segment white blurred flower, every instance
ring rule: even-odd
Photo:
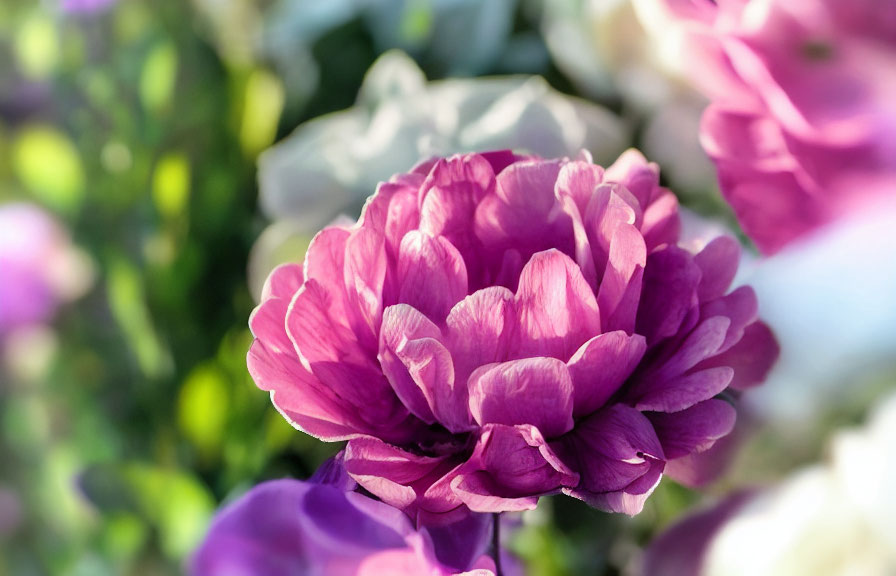
[[[276,221],[291,221],[257,245],[250,262],[250,284],[257,295],[273,260],[268,256],[275,248],[271,236],[287,241],[290,235],[281,231],[288,228],[295,235],[309,236],[342,212],[356,213],[365,198],[374,192],[377,183],[408,169],[424,157],[470,151],[506,148],[552,157],[573,155],[583,148],[590,150],[597,162],[613,160],[628,144],[628,134],[623,122],[601,107],[553,91],[542,78],[521,76],[477,79],[456,79],[428,82],[411,58],[397,51],[384,54],[367,73],[355,107],[315,119],[299,126],[292,135],[259,156],[260,205],[265,214]]]
[[[868,424],[860,429],[840,431],[833,439],[830,461],[798,470],[776,486],[760,490],[735,493],[716,505],[685,517],[654,539],[644,554],[638,573],[647,576],[882,576],[896,574],[896,465],[896,393],[892,393],[873,412]]]
[[[865,429],[840,433],[834,440],[832,463],[803,470],[775,489],[760,494],[729,518],[709,544],[700,576],[880,576],[896,573],[896,497],[892,489],[896,482],[896,397],[891,396],[876,412]]]
[[[302,105],[316,92],[324,63],[317,60],[313,52],[314,44],[329,33],[358,20],[370,36],[376,53],[399,48],[425,61],[431,69],[448,76],[471,76],[493,69],[520,66],[525,70],[546,64],[547,54],[543,44],[524,35],[512,36],[518,0],[290,0],[279,0],[261,5],[253,0],[192,0],[200,12],[213,25],[216,46],[227,60],[241,64],[258,58],[274,64],[292,102]],[[529,57],[520,63],[519,53],[526,53]]]
[[[715,189],[715,171],[698,142],[698,128],[701,114],[707,102],[693,87],[682,70],[681,46],[684,36],[681,28],[670,26],[657,0],[542,0],[542,30],[549,50],[560,69],[567,74],[582,92],[599,99],[621,99],[625,113],[644,123],[641,148],[648,157],[659,163],[677,189],[702,192]]]

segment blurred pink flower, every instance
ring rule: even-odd
[[[96,13],[106,9],[117,2],[119,0],[61,0],[61,8],[63,12],[72,13]]]
[[[89,282],[89,275],[82,257],[75,251],[65,230],[48,214],[36,206],[22,203],[0,205],[0,338],[19,328],[45,323],[50,320],[60,302],[80,294]]]
[[[496,512],[534,508],[540,495],[562,492],[607,510],[636,514],[661,477],[666,464],[707,449],[732,429],[736,411],[718,394],[759,384],[778,353],[775,339],[757,317],[757,302],[750,287],[726,293],[738,266],[739,245],[727,236],[715,239],[696,255],[676,245],[679,237],[678,203],[670,191],[659,186],[659,170],[633,150],[605,170],[588,158],[544,160],[503,151],[430,160],[380,185],[355,226],[326,228],[311,242],[304,265],[284,265],[273,272],[249,324],[256,338],[248,356],[249,369],[259,388],[271,391],[272,402],[294,426],[326,441],[348,440],[345,469],[365,489],[425,524],[445,522],[469,511]]]
[[[745,231],[765,253],[772,253],[799,236],[863,204],[870,193],[865,189],[834,186],[842,177],[896,172],[896,1],[786,0],[661,0],[689,30],[685,61],[689,63],[694,80],[713,101],[703,116],[701,138],[705,150],[717,165],[722,191],[734,209]]]

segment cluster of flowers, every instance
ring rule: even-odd
[[[429,159],[379,185],[355,224],[329,226],[312,239],[303,264],[285,264],[270,274],[250,324],[256,339],[247,357],[250,374],[284,417],[297,428],[326,442],[347,441],[345,449],[310,482],[282,481],[259,486],[221,513],[194,559],[193,574],[472,574],[500,573],[500,550],[491,550],[498,563],[485,556],[495,513],[533,509],[542,495],[564,493],[610,512],[637,514],[663,475],[698,483],[708,449],[732,431],[740,392],[762,382],[778,355],[777,341],[758,315],[757,299],[749,286],[731,287],[739,262],[739,243],[723,235],[694,249],[682,241],[678,202],[659,182],[659,168],[632,150],[604,169],[587,154],[553,160],[501,151]],[[878,179],[892,176],[896,154],[893,75],[879,73],[896,37],[890,1],[882,18],[874,2],[727,0],[667,0],[661,3],[686,33],[689,60],[702,71],[700,84],[712,101],[703,118],[700,138],[718,170],[721,188],[747,233],[765,253],[772,253],[846,211],[893,190]]]

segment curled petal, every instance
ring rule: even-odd
[[[777,360],[780,353],[780,348],[774,335],[768,326],[762,322],[754,322],[745,328],[741,339],[733,346],[723,353],[708,359],[700,364],[700,368],[706,368],[727,366],[734,369],[734,375],[729,385],[734,389],[742,390],[756,386],[762,383]]]
[[[452,488],[470,509],[479,512],[534,509],[539,496],[557,492],[564,486],[575,486],[578,482],[578,475],[562,463],[545,441],[537,428],[528,425],[514,427],[495,424],[485,426],[474,453],[452,482]]]
[[[376,438],[367,436],[351,439],[345,449],[345,467],[350,476],[364,488],[391,506],[408,511],[416,511],[417,507],[427,504],[423,496],[435,482],[445,477],[458,463],[453,458],[444,456],[424,456],[413,454]],[[460,506],[461,501],[447,493],[444,498],[430,511],[436,513],[448,512]]]
[[[679,458],[695,452],[706,450],[719,439],[727,435],[733,430],[736,418],[736,411],[730,404],[722,400],[710,399],[678,412],[670,413],[647,413],[649,418],[663,447],[665,456],[669,459]]]
[[[568,363],[569,372],[572,379],[574,391],[574,416],[578,418],[591,413],[602,407],[634,371],[644,354],[646,347],[644,337],[636,334],[631,336],[622,331],[615,331],[598,335],[587,342],[575,353]]]
[[[381,366],[397,395],[413,414],[430,424],[440,422],[452,432],[461,432],[469,429],[470,419],[467,409],[467,393],[466,382],[461,386],[456,385],[454,367],[450,353],[441,341],[441,331],[421,313],[404,303],[387,308],[384,314],[379,357]]]
[[[563,440],[565,461],[574,460],[582,481],[574,489],[579,495],[587,493],[596,494],[620,491],[636,483],[645,475],[651,476],[656,470],[656,464],[665,460],[663,449],[650,421],[639,411],[621,404],[614,404],[585,419],[577,425],[575,431]]]

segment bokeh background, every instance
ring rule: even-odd
[[[314,231],[342,213],[354,217],[376,182],[432,153],[507,146],[561,156],[588,147],[604,163],[629,146],[637,146],[663,166],[663,177],[687,207],[712,220],[714,229],[740,233],[717,193],[713,171],[697,144],[696,126],[704,101],[663,60],[663,36],[642,27],[628,2],[505,0],[259,1],[245,0],[4,0],[0,5],[0,203],[33,202],[58,221],[66,255],[56,277],[59,304],[38,321],[0,334],[0,576],[178,574],[218,506],[262,480],[287,476],[304,478],[338,449],[293,430],[254,386],[244,366],[251,336],[246,323],[265,275],[278,262],[300,259]],[[770,483],[803,464],[824,458],[830,429],[864,421],[866,409],[892,381],[887,346],[863,372],[841,377],[855,393],[792,392],[815,402],[807,412],[780,411],[772,422],[752,425],[732,471],[700,493],[665,480],[636,519],[605,515],[569,498],[548,498],[507,538],[531,575],[631,574],[644,544],[697,501],[748,485]],[[774,273],[765,273],[765,292],[786,294]],[[0,283],[12,281],[0,267]],[[771,392],[765,403],[781,404]]]

